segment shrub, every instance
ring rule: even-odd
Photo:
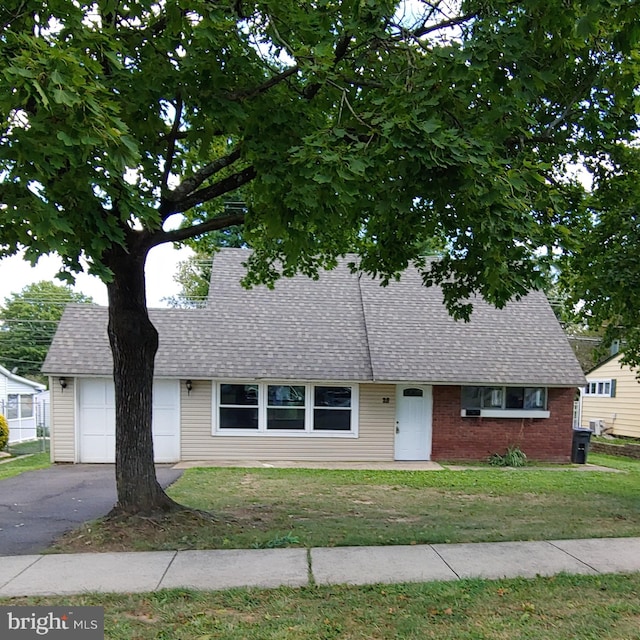
[[[0,450],[4,450],[8,444],[9,436],[9,428],[7,420],[4,416],[0,415]]]
[[[502,455],[495,452],[489,459],[489,463],[493,466],[508,467],[520,467],[525,465],[527,461],[527,455],[517,446],[512,446],[507,449],[506,453]]]

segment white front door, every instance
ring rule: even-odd
[[[395,460],[430,460],[432,441],[432,390],[431,386],[411,385],[397,385],[395,453]]]

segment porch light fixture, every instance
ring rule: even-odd
[[[193,387],[193,385],[192,380],[189,379],[185,381],[185,385],[189,396],[191,392]]]
[[[59,383],[61,388],[61,392],[63,392],[66,387],[67,389],[67,382],[65,377],[60,377],[59,379]]]

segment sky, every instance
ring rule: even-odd
[[[191,255],[192,251],[187,248],[177,250],[169,243],[152,248],[146,262],[147,307],[165,307],[169,306],[161,299],[177,294],[181,288],[173,280],[178,263]],[[5,298],[11,294],[20,292],[26,285],[43,280],[49,280],[58,285],[65,284],[54,278],[62,263],[55,256],[43,256],[34,269],[20,255],[0,260],[0,306],[4,303]],[[98,278],[81,273],[76,279],[75,290],[91,296],[96,304],[107,305],[107,288]]]

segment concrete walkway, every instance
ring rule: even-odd
[[[218,590],[236,587],[272,588],[282,586],[300,587],[310,585],[422,582],[471,578],[489,578],[551,576],[559,573],[582,574],[640,572],[640,538],[611,538],[606,539],[371,547],[350,547],[302,549],[177,551],[11,556],[0,557],[0,597],[79,594],[87,592],[148,592],[168,588],[191,588],[201,590]]]

